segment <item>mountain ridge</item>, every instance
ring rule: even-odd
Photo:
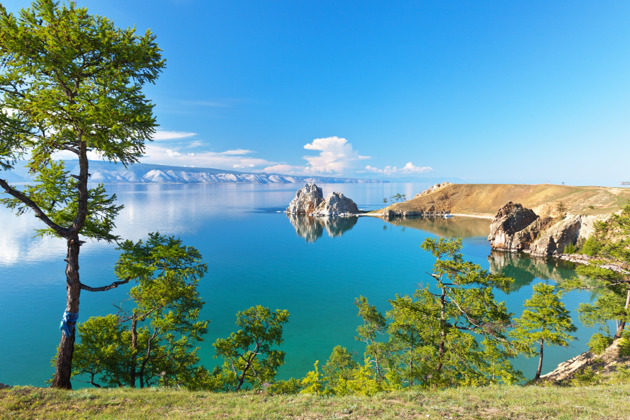
[[[126,167],[122,165],[104,161],[90,161],[90,182],[108,184],[135,183],[185,184],[192,183],[253,183],[278,184],[301,183],[380,183],[388,181],[366,179],[317,176],[291,175],[243,172],[210,168],[188,167],[138,163]],[[32,180],[25,168],[17,167],[13,170],[6,172],[1,175],[12,182],[27,182]],[[64,161],[67,169],[74,173],[78,173],[78,160],[73,160]]]

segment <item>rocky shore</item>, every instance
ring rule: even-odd
[[[532,210],[524,207],[520,204],[509,202],[497,212],[490,226],[490,232],[488,237],[493,251],[524,252],[536,256],[551,256],[563,254],[567,247],[576,246],[579,241],[583,241],[593,234],[595,229],[595,224],[598,220],[602,220],[601,216],[572,215],[568,214],[558,217],[541,217]]]

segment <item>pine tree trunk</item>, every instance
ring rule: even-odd
[[[81,289],[81,284],[79,278],[79,252],[81,243],[77,235],[67,240],[67,248],[66,285],[67,295],[66,312],[71,313],[79,313],[79,301]],[[72,389],[71,383],[72,361],[76,332],[75,323],[68,323],[72,333],[69,337],[62,331],[56,365],[56,372],[50,387],[64,389]]]
[[[540,378],[542,367],[543,357],[544,339],[541,338],[540,343],[540,355],[539,362],[536,375],[534,379],[534,380],[538,380]]]
[[[135,313],[133,315],[131,331],[132,335],[131,347],[132,351],[132,355],[131,359],[129,375],[130,375],[130,380],[129,385],[131,388],[135,388],[136,382],[136,372],[137,368],[136,366],[137,344],[137,319]]]

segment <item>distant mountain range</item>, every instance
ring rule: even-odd
[[[208,168],[181,167],[138,163],[127,167],[109,162],[90,161],[90,182],[97,183],[228,183],[354,183],[379,183],[384,181],[366,179],[325,177],[319,176],[300,176],[276,174],[240,172]],[[28,182],[31,178],[25,168],[17,167],[12,171],[0,173],[0,177],[14,183]],[[66,167],[73,173],[78,173],[78,161],[66,161]]]

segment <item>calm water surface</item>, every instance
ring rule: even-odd
[[[418,247],[428,236],[449,236],[464,237],[463,251],[466,259],[517,278],[512,292],[497,294],[518,317],[522,311],[522,302],[531,297],[533,284],[551,282],[575,274],[569,266],[503,254],[491,255],[487,239],[489,220],[463,218],[410,220],[392,223],[369,217],[326,223],[306,218],[289,218],[282,212],[301,185],[207,184],[203,185],[122,185],[108,187],[126,207],[117,221],[117,232],[122,238],[138,240],[153,231],[180,236],[185,243],[200,250],[209,269],[199,288],[206,304],[201,316],[212,321],[200,353],[204,364],[209,367],[216,363],[211,343],[235,330],[235,312],[257,304],[289,310],[291,317],[285,328],[286,365],[279,372],[280,378],[303,377],[317,359],[324,363],[335,345],[343,345],[362,355],[362,344],[353,340],[359,322],[353,302],[357,296],[365,296],[382,311],[390,309],[387,301],[397,294],[412,294],[419,282],[425,282],[434,260]],[[0,316],[0,334],[4,339],[0,351],[0,383],[42,386],[53,372],[50,361],[60,340],[58,326],[65,307],[65,243],[55,238],[34,238],[33,228],[40,226],[32,215],[17,217],[0,208]],[[362,210],[382,208],[383,198],[400,192],[410,197],[428,186],[421,184],[322,184],[324,194],[339,191],[354,199]],[[108,284],[114,280],[112,268],[118,255],[113,244],[88,242],[82,249],[80,259],[81,280],[93,287]],[[129,287],[99,293],[82,292],[79,321],[116,311],[113,305],[124,300]],[[545,351],[544,371],[552,370],[556,364],[586,350],[588,339],[594,330],[579,326],[578,339],[567,348],[551,347]],[[571,293],[563,299],[579,325],[575,309],[579,302],[588,300],[589,294]],[[537,360],[529,359],[515,362],[527,376],[533,376]]]

